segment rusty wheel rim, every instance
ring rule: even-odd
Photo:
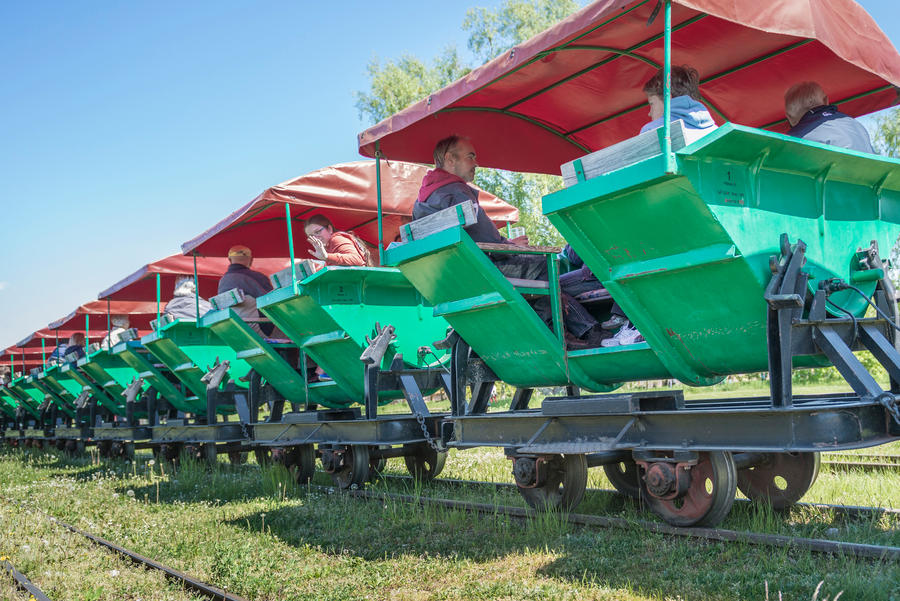
[[[736,472],[731,454],[727,452],[700,452],[698,463],[690,468],[690,483],[686,492],[682,497],[674,499],[661,499],[650,494],[642,484],[642,495],[649,507],[669,524],[677,526],[711,526],[720,522],[730,510],[733,503],[736,490]]]
[[[820,453],[774,453],[768,455],[765,461],[759,465],[743,469],[738,472],[738,488],[749,500],[770,503],[773,509],[780,510],[786,509],[798,501],[814,483],[818,475],[820,463]]]

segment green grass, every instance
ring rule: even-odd
[[[375,502],[294,486],[283,467],[262,469],[253,463],[235,468],[223,463],[213,470],[191,463],[164,474],[143,452],[133,464],[66,458],[57,452],[0,450],[0,494],[25,504],[0,503],[0,551],[54,599],[193,599],[155,574],[128,565],[45,520],[33,509],[40,508],[79,527],[251,599],[624,599],[764,599],[767,581],[771,599],[809,600],[821,579],[820,600],[843,591],[842,599],[900,599],[900,566],[810,554],[806,552],[663,537],[638,530],[577,529],[555,516],[540,516],[526,522],[390,501]],[[750,505],[737,505],[722,527],[814,536],[827,535],[845,540],[900,545],[896,520],[848,520],[816,510],[796,509],[784,515]],[[898,475],[825,472],[808,496],[813,500],[859,504],[898,504]],[[386,478],[375,489],[523,506],[516,490],[436,483],[417,488],[409,479]],[[495,449],[453,451],[443,477],[511,482],[509,462]],[[589,492],[579,511],[609,513],[631,519],[653,519],[636,505],[610,493]],[[590,486],[608,487],[601,470],[592,470]],[[388,461],[389,474],[406,474],[401,459]],[[328,475],[318,472],[314,483],[330,485]]]

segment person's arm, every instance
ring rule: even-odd
[[[350,237],[339,234],[334,234],[328,246],[326,262],[327,265],[346,266],[365,266],[365,260],[355,243]]]

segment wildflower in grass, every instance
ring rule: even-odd
[[[127,496],[131,497],[129,498],[134,498],[135,494],[135,493],[132,489],[128,489],[126,492]]]
[[[115,569],[114,569],[109,572],[109,573],[111,577],[116,577],[120,574],[119,570]]]
[[[156,463],[154,459],[150,459],[148,463],[149,466],[153,467]]]

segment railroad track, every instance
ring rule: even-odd
[[[799,508],[815,509],[821,511],[831,511],[837,514],[855,518],[869,518],[885,515],[895,515],[900,517],[900,509],[889,508],[818,503],[799,502],[793,505]],[[517,486],[513,483],[456,479],[436,478],[429,484],[444,485],[456,487],[475,486],[511,489],[516,490]],[[595,488],[587,488],[585,492],[616,495],[625,498],[620,492],[613,489]],[[386,479],[412,481],[412,476],[386,474],[381,477]],[[752,503],[746,499],[735,499],[735,503],[744,504]]]
[[[23,574],[17,570],[10,561],[4,559],[0,561],[0,568],[15,580],[17,588],[30,595],[30,601],[51,601],[46,595]]]
[[[35,511],[51,522],[85,538],[98,546],[108,549],[140,566],[163,573],[169,579],[179,584],[185,588],[201,594],[214,601],[249,601],[245,598],[199,580],[187,574],[120,546],[100,537],[79,529],[42,510],[32,507],[30,511]],[[21,588],[33,595],[36,601],[51,601],[43,593],[26,578],[12,568],[12,564],[5,562],[13,572],[13,576]],[[21,503],[11,499],[0,497],[7,503],[22,507]]]
[[[846,453],[827,453],[822,455],[822,465],[827,466],[834,470],[845,470],[856,469],[864,471],[874,471],[893,470],[900,471],[900,455],[863,453],[858,454]]]
[[[649,532],[671,536],[678,536],[720,542],[740,542],[757,545],[808,550],[812,552],[826,554],[838,554],[864,559],[883,561],[900,562],[900,547],[883,546],[821,539],[739,531],[715,528],[682,528],[651,521],[571,513],[564,518],[570,523],[581,527],[610,528],[629,530],[638,529]],[[396,501],[425,506],[441,507],[477,514],[493,516],[500,514],[516,519],[526,520],[535,514],[532,510],[519,507],[497,505],[365,490],[351,490],[345,492],[353,497],[375,501]],[[319,487],[326,490],[334,490],[327,487]]]

